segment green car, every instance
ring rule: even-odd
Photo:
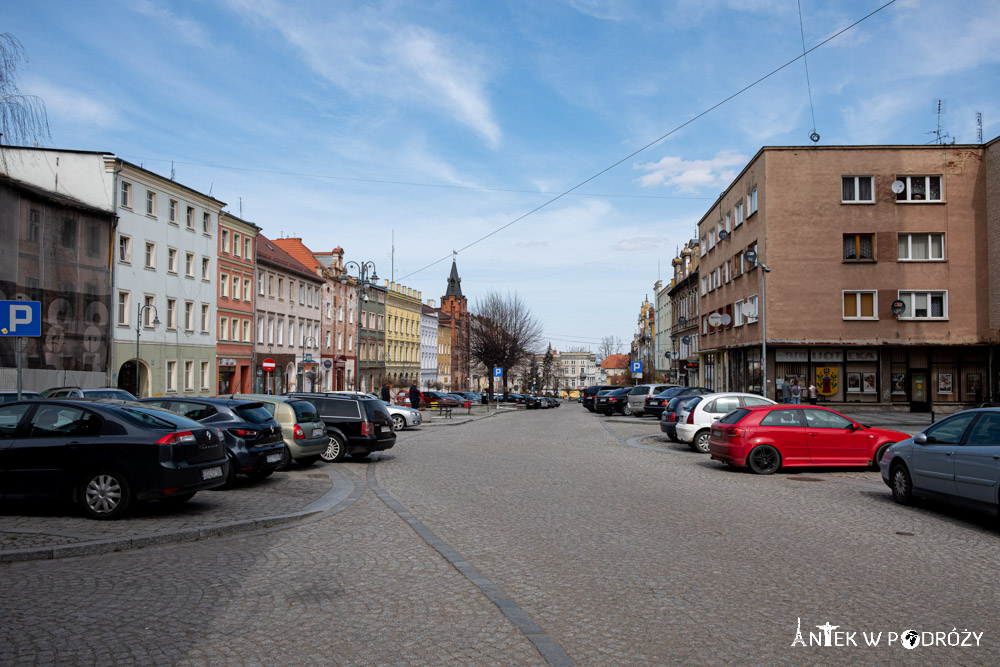
[[[234,398],[245,399],[260,402],[263,406],[281,426],[285,445],[283,459],[279,469],[286,470],[293,460],[298,466],[309,466],[316,462],[327,448],[329,440],[324,422],[320,418],[315,406],[307,400],[284,396],[253,394],[236,394]]]

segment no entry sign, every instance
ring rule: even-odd
[[[261,365],[264,371],[270,372],[275,370],[276,365],[274,360],[270,358],[265,358]]]

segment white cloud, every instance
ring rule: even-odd
[[[44,99],[47,113],[52,121],[60,119],[67,123],[108,128],[121,127],[123,121],[120,117],[115,106],[108,105],[104,100],[93,97],[81,91],[55,85],[43,80],[31,80],[26,83],[25,91]]]
[[[177,16],[166,7],[158,5],[151,0],[134,0],[126,5],[132,10],[156,20],[163,33],[168,33],[190,43],[204,47],[210,46],[211,40],[200,24],[192,20]]]
[[[696,193],[707,187],[723,187],[729,184],[739,172],[738,167],[742,167],[749,160],[746,156],[735,151],[725,150],[718,153],[711,160],[699,160],[685,161],[682,157],[666,156],[657,162],[634,165],[634,168],[648,172],[638,179],[641,186],[646,187],[661,185],[674,187],[684,193]]]

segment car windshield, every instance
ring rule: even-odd
[[[245,421],[252,423],[259,424],[266,423],[272,419],[271,414],[259,403],[240,405],[233,408],[233,412]]]
[[[316,422],[320,421],[317,410],[313,404],[307,401],[293,401],[289,403],[294,412],[297,422]]]

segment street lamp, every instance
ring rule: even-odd
[[[759,265],[761,269],[760,279],[761,285],[760,301],[758,305],[758,310],[761,324],[762,342],[761,375],[762,373],[762,395],[767,398],[766,343],[766,321],[765,314],[766,310],[765,279],[765,274],[770,272],[770,268],[762,262],[758,262],[758,256],[756,250],[748,250],[743,254],[746,261],[755,265]]]
[[[140,345],[140,335],[142,324],[143,313],[148,309],[153,309],[154,317],[151,323],[153,327],[157,326],[161,323],[158,319],[157,310],[154,305],[150,304],[140,305],[138,307],[136,330],[136,347],[135,370],[136,377],[135,380],[135,393],[136,399],[140,397],[139,373],[140,363],[139,349]]]
[[[305,349],[310,346],[310,341],[312,342],[312,346],[315,347],[316,340],[313,336],[309,336],[302,339],[303,355],[302,369],[303,385],[307,370],[305,368],[306,354]],[[312,391],[315,391],[315,370],[312,380]]]
[[[360,359],[361,331],[362,297],[366,303],[369,297],[364,290],[367,286],[376,284],[378,280],[375,263],[368,261],[359,263],[352,260],[344,264],[345,273],[340,279],[342,286],[347,284],[347,277],[352,266],[357,273],[357,301],[358,305],[357,322],[357,333],[355,341],[355,391],[360,391]]]

